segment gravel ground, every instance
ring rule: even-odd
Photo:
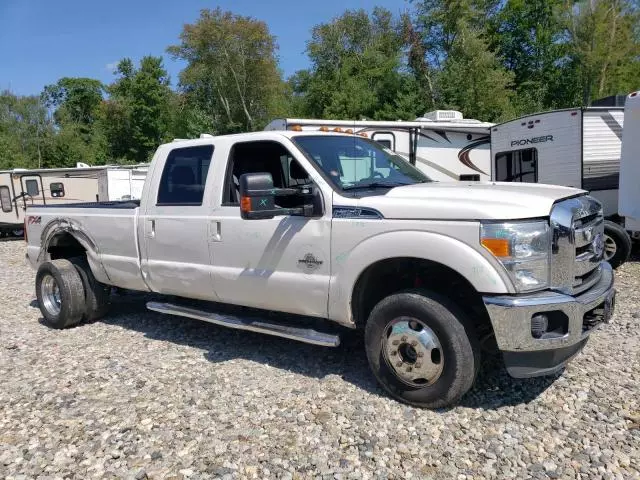
[[[143,295],[114,296],[115,309],[107,319],[61,332],[44,327],[34,299],[34,273],[25,265],[23,241],[0,242],[0,381],[0,478],[139,478],[321,478],[334,479],[365,478],[640,478],[640,346],[638,320],[640,316],[640,261],[630,262],[617,271],[618,301],[616,319],[593,335],[584,352],[558,377],[528,380],[511,380],[495,358],[485,362],[475,387],[456,408],[438,411],[415,410],[392,400],[377,387],[368,369],[360,339],[354,338],[338,349],[325,349],[145,311]]]

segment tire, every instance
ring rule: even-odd
[[[69,259],[77,271],[82,281],[85,295],[85,310],[82,321],[94,321],[104,317],[108,312],[110,305],[110,287],[97,281],[93,274],[87,261],[84,257],[76,257]]]
[[[382,299],[373,309],[365,327],[365,345],[370,367],[381,386],[394,398],[409,405],[425,408],[440,408],[454,405],[473,385],[480,363],[480,347],[471,325],[462,312],[447,298],[430,291],[406,291]],[[424,348],[424,340],[432,339],[435,334],[435,347],[430,350]],[[421,340],[411,354],[409,345],[412,338]],[[423,377],[409,380],[408,375]],[[427,374],[415,372],[427,368]],[[413,368],[413,373],[406,373],[409,366]],[[396,350],[390,344],[394,342],[398,345]],[[401,362],[403,367],[397,368]]]
[[[615,269],[627,261],[630,255],[632,247],[631,239],[623,227],[611,221],[605,221],[604,227],[605,239],[605,258],[611,265]]]
[[[56,329],[62,329],[77,325],[81,320],[85,311],[85,294],[82,280],[75,266],[68,259],[58,259],[41,264],[36,275],[36,295],[41,312],[47,325]]]

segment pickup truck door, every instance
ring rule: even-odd
[[[301,167],[307,160],[298,161],[283,144],[276,141],[237,142],[231,147],[222,192],[222,205],[215,211],[214,220],[216,236],[212,244],[212,258],[216,291],[220,301],[270,310],[274,310],[306,315],[326,317],[327,311],[330,270],[331,196],[324,194],[324,214],[317,218],[307,218],[300,216],[277,216],[271,219],[259,220],[245,220],[241,219],[237,188],[239,176],[244,173],[270,172],[276,187],[292,186],[313,183],[307,169]]]
[[[147,285],[155,292],[205,300],[216,300],[211,273],[209,242],[209,219],[212,209],[209,199],[212,181],[208,180],[214,147],[209,144],[177,148],[164,152],[166,160],[154,170],[144,194],[144,209],[140,217],[141,245],[141,270]]]

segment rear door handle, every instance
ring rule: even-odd
[[[149,226],[147,234],[148,239],[149,238],[154,238],[155,236],[155,219],[151,219],[153,220],[148,220],[148,224]]]

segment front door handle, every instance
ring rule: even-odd
[[[210,226],[210,236],[212,241],[220,242],[221,240],[221,222],[219,221],[213,221],[209,224]]]

